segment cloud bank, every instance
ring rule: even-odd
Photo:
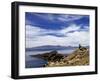
[[[77,46],[79,44],[83,44],[81,45],[88,46],[89,44],[89,33],[90,32],[86,31],[81,30],[80,32],[80,26],[74,25],[72,25],[68,27],[61,30],[50,30],[44,29],[37,27],[32,26],[30,25],[26,25],[26,46],[27,48],[39,46],[46,45],[54,45],[69,46]],[[73,32],[70,32],[71,31]]]
[[[89,16],[87,15],[79,15],[63,14],[59,14],[43,13],[38,13],[26,12],[25,18],[26,20],[25,24],[26,30],[26,48],[36,47],[39,46],[48,45],[52,45],[69,46],[79,46],[77,45],[81,44],[85,46],[89,46]]]

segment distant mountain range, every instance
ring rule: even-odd
[[[66,46],[58,46],[48,45],[44,45],[46,46],[41,46],[29,48],[26,48],[26,51],[45,51],[54,50],[58,50],[71,49],[77,48],[79,47]]]

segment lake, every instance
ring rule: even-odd
[[[25,67],[28,68],[36,68],[43,67],[46,63],[47,65],[47,61],[44,60],[44,59],[33,57],[31,57],[31,55],[42,54],[47,52],[51,52],[53,50],[48,50],[50,51],[26,51],[25,58]],[[58,53],[64,54],[68,54],[74,51],[74,49],[69,49],[67,50],[57,50]]]

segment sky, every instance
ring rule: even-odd
[[[36,47],[38,46],[51,45],[70,46],[78,46],[80,44],[84,46],[89,46],[89,15],[70,14],[61,14],[45,13],[40,13],[26,12],[25,15],[25,20],[26,36],[26,48]]]

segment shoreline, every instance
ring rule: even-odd
[[[35,55],[31,55],[31,57],[34,57],[41,58],[47,61],[47,65],[46,63],[43,67],[49,67],[64,66],[78,66],[85,65],[89,65],[89,49],[84,47],[79,48],[75,49],[72,53],[65,55],[67,54],[64,55],[60,53],[59,54],[56,50],[54,51],[53,51],[46,53]]]

